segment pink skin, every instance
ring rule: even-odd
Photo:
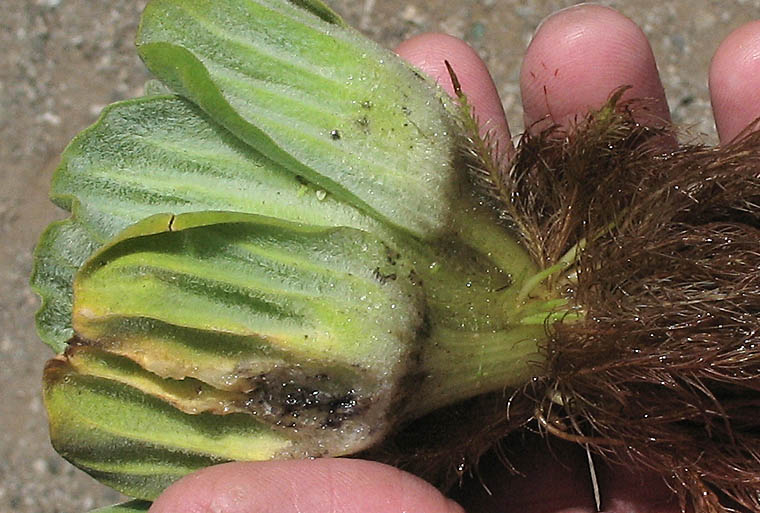
[[[760,88],[757,81],[760,76],[760,21],[753,21],[742,26],[730,34],[719,47],[712,60],[709,76],[709,83],[715,120],[721,142],[725,143],[731,140],[759,115],[760,105]]]
[[[562,123],[594,107],[600,106],[608,99],[610,92],[622,85],[631,86],[623,98],[641,98],[651,100],[651,111],[639,115],[640,121],[652,123],[659,119],[670,120],[664,92],[650,45],[640,28],[632,21],[612,9],[596,5],[582,5],[556,13],[543,21],[526,52],[521,71],[521,89],[526,127],[548,115],[556,122]]]
[[[413,513],[462,513],[462,508],[419,479],[388,466],[359,460],[324,459],[320,460],[233,463],[206,469],[187,477],[170,487],[152,506],[152,513]],[[526,126],[547,116],[561,123],[604,103],[613,88],[626,84],[634,86],[626,95],[651,99],[650,111],[639,114],[642,122],[653,123],[669,118],[666,100],[649,44],[636,24],[613,10],[595,5],[582,5],[553,14],[540,27],[526,53],[522,69],[521,82]],[[587,513],[595,511],[584,453],[578,447],[559,445],[556,460],[549,456],[543,446],[525,446],[514,462],[526,473],[525,477],[512,477],[496,462],[485,461],[482,468],[483,480],[494,494],[489,497],[477,479],[457,495],[470,513]],[[760,22],[751,22],[733,32],[717,50],[710,69],[710,86],[717,128],[722,142],[730,141],[745,125],[760,115]],[[496,133],[504,150],[511,152],[510,133],[496,90],[484,64],[466,44],[449,36],[428,33],[401,44],[397,53],[437,79],[448,92],[453,90],[442,60],[451,62],[481,122]],[[601,466],[597,469],[606,513],[673,513],[679,509],[659,478],[630,468]]]
[[[464,513],[460,506],[440,494],[431,485],[416,477],[389,466],[370,461],[339,459],[319,459],[294,461],[276,461],[261,463],[231,463],[208,468],[187,477],[168,489],[154,504],[150,511],[168,513],[366,513],[415,512]]]

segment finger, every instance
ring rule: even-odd
[[[397,54],[435,79],[452,97],[456,94],[444,61],[449,61],[469,102],[473,105],[473,109],[481,127],[481,135],[490,130],[498,145],[508,153],[512,152],[511,136],[503,108],[496,88],[485,64],[473,49],[463,41],[457,38],[443,34],[422,34],[404,42],[396,48]]]
[[[709,85],[716,126],[721,142],[729,142],[760,115],[760,21],[753,21],[742,26],[731,33],[721,44],[712,59],[709,75]]]
[[[593,486],[586,452],[582,446],[553,439],[548,440],[536,439],[506,447],[504,452],[512,465],[519,471],[520,475],[510,474],[503,462],[492,453],[482,460],[477,478],[471,479],[454,497],[471,513],[592,513],[596,511]],[[676,513],[680,511],[677,497],[667,486],[661,476],[620,465],[609,465],[597,460],[595,473],[598,480],[602,511],[606,513]]]
[[[632,86],[622,97],[647,99],[646,108],[635,113],[637,120],[652,126],[657,126],[670,119],[663,87],[659,77],[654,57],[647,38],[635,23],[615,10],[602,6],[585,4],[556,12],[540,25],[526,53],[521,72],[521,87],[526,127],[548,117],[554,122],[563,124],[591,109],[598,108],[607,101],[612,91],[622,86]]]
[[[614,466],[599,466],[599,483],[602,491],[603,509],[606,513],[627,513],[631,512],[654,513],[679,513],[681,509],[676,496],[672,490],[668,488],[661,476],[643,471],[638,471],[628,467],[618,465]]]
[[[444,497],[428,483],[392,467],[378,463],[359,460],[326,459],[233,463],[207,468],[183,478],[165,491],[150,508],[150,513],[252,513],[400,513],[405,512],[464,513],[461,507]]]
[[[504,450],[509,461],[520,474],[516,475],[510,473],[504,463],[492,452],[479,464],[477,476],[469,480],[454,497],[471,513],[591,513],[595,511],[595,503],[585,453],[580,446],[551,439],[551,447],[547,440],[537,439],[526,442],[515,442]]]

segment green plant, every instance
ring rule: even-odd
[[[619,96],[569,129],[554,127],[524,137],[512,162],[500,162],[488,137],[481,138],[464,95],[452,100],[412,68],[352,30],[318,0],[152,0],[145,10],[137,40],[139,54],[161,84],[152,84],[146,97],[114,104],[67,148],[53,181],[52,200],[73,213],[70,219],[49,226],[36,251],[33,285],[44,300],[37,320],[41,338],[61,354],[46,365],[44,386],[53,443],[61,455],[106,484],[139,499],[151,499],[183,474],[221,461],[363,454],[401,465],[444,485],[456,477],[456,462],[473,463],[503,435],[537,421],[547,432],[582,443],[608,458],[631,458],[666,473],[700,511],[720,511],[728,499],[749,508],[760,506],[757,428],[760,288],[760,175],[756,133],[718,150],[693,145],[664,155],[657,143],[672,132],[638,125]],[[440,425],[431,437],[428,420],[443,414],[471,420]]]

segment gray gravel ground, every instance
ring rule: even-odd
[[[60,152],[73,135],[93,121],[104,104],[140,94],[147,76],[131,45],[143,0],[1,0],[0,5],[0,253],[0,497],[0,513],[24,513],[81,512],[119,500],[119,495],[96,483],[57,456],[49,446],[39,387],[42,365],[52,354],[36,337],[32,319],[39,302],[28,286],[32,249],[41,231],[50,221],[63,216],[47,200],[48,183]],[[349,22],[383,44],[392,47],[408,36],[425,31],[444,31],[468,40],[490,65],[515,132],[520,132],[521,122],[518,75],[521,56],[540,20],[551,12],[576,2],[553,0],[465,0],[457,2],[438,0],[335,0],[330,2]],[[721,2],[710,0],[633,0],[605,2],[637,21],[651,39],[675,120],[705,134],[708,141],[715,141],[706,83],[709,59],[722,38],[745,21],[760,17],[760,0]]]

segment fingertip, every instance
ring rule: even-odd
[[[449,35],[438,33],[427,33],[412,38],[400,44],[395,50],[398,55],[433,78],[450,96],[455,97],[454,87],[445,64],[447,60],[452,67],[468,100],[473,107],[483,133],[490,130],[499,142],[500,147],[511,148],[511,136],[501,101],[495,85],[486,65],[474,50],[462,40]]]
[[[229,502],[239,493],[238,485],[239,475],[243,469],[238,463],[230,463],[202,469],[182,478],[164,491],[153,503],[149,509],[149,513],[176,513],[180,511],[184,513],[210,513],[215,506],[229,506]],[[219,486],[222,481],[229,482],[229,486]],[[236,513],[238,509],[231,509],[229,513]]]
[[[473,49],[463,41],[453,36],[441,33],[426,33],[412,37],[402,43],[394,50],[399,56],[431,77],[451,96],[455,96],[454,88],[444,62],[447,61],[461,70],[463,77],[473,72],[480,73],[478,63],[480,59]]]
[[[228,513],[320,513],[327,511],[334,513],[401,513],[407,511],[422,511],[434,513],[464,513],[460,506],[445,497],[429,484],[416,477],[384,464],[360,460],[326,459],[233,463],[207,468],[182,479],[166,490],[153,504],[149,513],[216,513],[220,511]]]
[[[654,56],[646,36],[634,22],[614,9],[594,4],[582,4],[555,13],[542,22],[526,52],[521,71],[521,89],[527,126],[548,117],[555,122],[562,124],[603,105],[614,90],[622,86],[631,86],[622,98],[639,98],[649,100],[643,105],[647,108],[635,114],[639,121],[655,126],[670,119],[663,86],[660,80]]]
[[[760,116],[760,21],[756,20],[745,24],[735,30],[725,38],[712,58],[709,75],[709,85],[716,126],[721,142],[731,141],[748,125]]]

